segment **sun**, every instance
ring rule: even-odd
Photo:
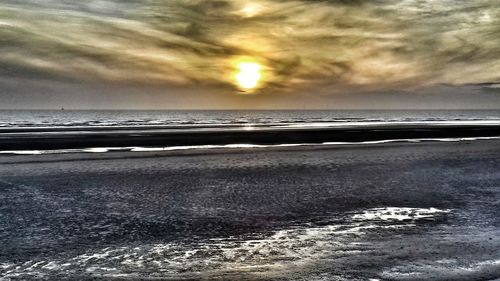
[[[259,84],[262,78],[262,66],[258,63],[254,61],[243,60],[237,62],[235,66],[236,66],[236,72],[234,76],[235,81],[238,87],[242,90],[246,91],[250,91],[255,89],[259,87]]]
[[[238,11],[238,14],[243,17],[245,18],[249,18],[254,17],[260,14],[264,9],[265,8],[261,5],[257,3],[246,3],[242,8],[242,9]]]

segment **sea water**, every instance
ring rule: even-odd
[[[255,125],[264,126],[314,126],[347,125],[378,123],[392,123],[453,122],[500,123],[500,110],[433,110],[429,111],[415,110],[396,111],[392,110],[387,111],[373,110],[249,110],[245,111],[239,110],[208,110],[175,111],[171,110],[157,111],[107,110],[96,111],[86,110],[0,110],[0,128],[23,127],[105,127],[112,126],[135,127],[153,126],[202,127],[206,126],[215,127]]]

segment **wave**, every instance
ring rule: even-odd
[[[414,111],[410,110],[398,111],[334,110],[312,111],[290,110],[281,111],[277,110],[268,110],[264,111],[252,110],[243,111],[239,110],[233,111],[218,110],[214,111],[139,111],[76,111],[70,110],[60,111],[34,111],[12,110],[0,110],[0,128],[22,127],[26,128],[47,127],[60,127],[71,128],[76,127],[152,126],[180,126],[184,125],[209,126],[238,125],[246,125],[253,124],[261,126],[299,126],[303,125],[310,126],[336,124],[361,122],[363,123],[378,122],[386,123],[411,122],[466,122],[473,121],[500,122],[500,110],[464,110]]]
[[[367,121],[345,122],[318,122],[314,123],[294,124],[289,124],[273,126],[279,128],[313,128],[336,127],[341,127],[372,126],[395,125],[437,125],[435,126],[444,125],[500,125],[500,120],[441,120],[437,121],[433,120],[431,121]]]
[[[392,126],[404,125],[415,126],[442,126],[457,125],[471,126],[478,125],[490,126],[500,125],[500,120],[486,120],[482,119],[476,120],[375,120],[342,120],[318,121],[313,122],[306,120],[291,122],[288,120],[285,122],[279,121],[271,121],[243,122],[233,121],[221,122],[221,120],[215,120],[206,122],[186,121],[180,121],[176,122],[156,120],[146,121],[107,122],[101,121],[89,122],[47,123],[0,123],[0,131],[20,130],[18,131],[45,130],[49,131],[53,129],[70,130],[118,129],[166,129],[219,128],[246,128],[250,127],[269,128],[329,128],[362,127],[383,126],[387,125]]]

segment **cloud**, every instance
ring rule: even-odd
[[[8,0],[0,4],[0,65],[3,69],[0,74],[5,77],[36,77],[93,81],[107,81],[142,84],[193,85],[232,88],[230,61],[239,56],[252,56],[265,65],[267,91],[292,91],[327,84],[336,85],[339,89],[362,87],[378,89],[396,89],[418,85],[483,83],[500,81],[500,9],[494,0],[463,1],[445,0],[386,0],[366,1],[360,0],[300,1],[254,0],[249,7],[248,1],[202,0],[131,0],[127,1],[101,0],[78,2],[67,0],[28,1]]]

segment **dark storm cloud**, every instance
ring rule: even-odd
[[[452,0],[361,0],[289,1],[267,0],[246,1],[200,0],[133,0],[129,1],[107,0],[80,1],[64,0],[6,0],[0,6],[0,74],[4,77],[53,77],[57,79],[81,79],[130,83],[222,86],[231,84],[232,61],[241,56],[253,57],[265,66],[265,88],[295,91],[305,86],[329,84],[339,89],[358,87],[395,89],[417,85],[482,83],[500,81],[500,8],[496,0],[458,1]]]

